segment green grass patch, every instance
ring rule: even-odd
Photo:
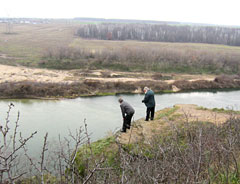
[[[105,92],[99,92],[94,95],[99,96],[115,96],[116,94],[117,93]]]
[[[163,90],[162,93],[177,93],[172,90]]]
[[[210,109],[203,107],[198,107],[197,110],[206,110],[219,113],[235,114],[240,114],[240,111],[236,111],[228,109],[220,108],[214,108]]]
[[[236,111],[222,108],[213,108],[212,111],[215,112],[222,113],[235,114],[240,114],[240,111]]]
[[[180,107],[175,106],[172,108],[165,109],[161,111],[160,111],[159,115],[158,113],[155,119],[158,120],[156,119],[160,119],[164,117],[169,117],[176,112],[179,108]]]
[[[115,137],[111,136],[111,137],[104,138],[92,143],[89,145],[87,144],[83,146],[78,150],[75,162],[78,170],[78,172],[81,176],[85,176],[86,171],[87,167],[94,167],[95,163],[91,163],[91,161],[98,161],[102,159],[100,158],[104,158],[104,166],[111,167],[115,168],[119,166],[119,163],[116,156],[118,150],[115,144]]]
[[[174,114],[170,117],[169,118],[170,121],[174,121],[178,119],[184,115],[178,114]]]

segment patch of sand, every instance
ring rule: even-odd
[[[77,81],[88,79],[93,80],[98,80],[102,82],[134,82],[141,81],[152,80],[152,73],[129,72],[114,72],[106,70],[107,71],[99,70],[92,71],[72,70],[51,70],[47,69],[31,68],[20,66],[16,66],[0,65],[0,83],[5,82],[9,82],[32,81],[36,82],[59,83],[71,83]],[[170,80],[162,80],[169,84],[175,81],[180,79],[192,81],[199,80],[214,80],[215,76],[201,75],[188,75],[174,74],[174,78]],[[110,77],[103,77],[102,74],[104,72],[109,74]],[[1,55],[2,58],[6,56]]]
[[[19,66],[18,67],[14,66],[0,65],[0,83],[5,82],[16,82],[25,81],[44,82],[53,83],[64,82],[68,82],[67,78],[71,78],[72,76],[72,74],[71,73],[67,71],[55,70],[42,69],[30,68]],[[69,82],[72,82],[70,79]]]
[[[144,81],[151,80],[148,78],[130,78],[126,77],[112,78],[107,78],[97,77],[99,78],[95,77],[86,77],[86,79],[103,81],[106,82],[131,82]]]

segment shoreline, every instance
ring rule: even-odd
[[[105,70],[71,70],[67,71],[61,70],[51,70],[47,69],[31,68],[20,66],[14,66],[0,65],[0,91],[0,99],[34,99],[55,100],[81,97],[102,96],[125,94],[139,94],[143,93],[142,89],[146,86],[150,87],[155,93],[170,93],[208,90],[236,90],[240,89],[240,75],[214,75],[202,74],[196,75],[186,74],[168,73],[146,72],[125,72]]]
[[[61,89],[62,84],[57,83],[48,85],[50,84],[38,83],[32,83],[34,82],[27,83],[21,82],[19,83],[8,83],[8,87],[9,86],[13,87],[11,89],[5,88],[5,96],[0,94],[0,100],[15,99],[25,99],[48,100],[54,100],[71,99],[75,99],[81,97],[89,97],[112,96],[116,96],[126,94],[130,95],[139,94],[144,94],[140,90],[136,91],[136,89],[132,90],[118,90],[114,88],[109,88],[107,92],[103,82],[103,89],[99,88],[91,89],[89,91],[90,86],[87,85],[83,87],[83,91],[79,90],[78,92],[78,87],[83,85],[83,83],[71,84],[65,85]],[[215,86],[212,88],[195,88],[194,85],[197,81],[193,85],[183,86],[178,85],[183,89],[177,88],[181,90],[174,91],[170,89],[172,85],[164,85],[166,89],[163,88],[159,89],[162,85],[152,87],[146,83],[137,88],[143,89],[144,86],[150,86],[156,94],[164,94],[179,93],[202,92],[208,92],[231,91],[235,91],[240,90],[240,82],[232,86],[228,84],[224,85],[221,84],[221,87],[217,88]],[[121,83],[121,86],[128,85],[130,84],[125,83]],[[0,82],[0,89],[4,88]],[[1,94],[4,94],[4,93],[1,89]],[[10,95],[6,95],[9,91]],[[183,81],[187,83],[189,81]],[[91,93],[88,92],[91,91]]]

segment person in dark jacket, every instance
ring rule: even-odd
[[[146,117],[145,121],[148,121],[149,120],[150,112],[151,114],[151,120],[155,119],[154,118],[155,107],[155,103],[154,92],[150,89],[148,87],[144,87],[144,91],[145,95],[144,99],[141,101],[146,104],[147,109],[146,113]]]
[[[122,114],[123,120],[123,124],[121,132],[126,132],[127,127],[129,130],[131,125],[131,120],[135,112],[135,111],[131,105],[126,102],[120,97],[118,101],[119,101]]]

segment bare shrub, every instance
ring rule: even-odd
[[[227,122],[219,127],[210,123],[194,122],[196,123],[186,123],[179,125],[170,122],[172,128],[162,132],[151,140],[148,144],[138,144],[133,147],[135,148],[120,146],[121,169],[122,169],[121,179],[122,183],[232,183],[240,181],[239,174],[239,137],[239,119],[232,118]]]
[[[230,76],[226,75],[222,75],[217,77],[214,79],[215,82],[220,83],[232,83],[233,82],[233,78]]]
[[[62,69],[74,69],[78,68],[85,69],[105,69],[127,71],[152,71],[165,73],[170,72],[193,73],[214,73],[219,74],[223,73],[230,74],[235,74],[239,73],[239,61],[240,55],[234,51],[227,50],[219,53],[217,50],[206,48],[183,49],[178,47],[162,47],[156,48],[153,46],[149,47],[143,46],[131,46],[127,47],[117,48],[110,50],[104,49],[96,51],[79,49],[69,47],[50,49],[46,51],[41,62],[39,65],[43,67]]]
[[[102,166],[105,161],[104,157],[99,156],[98,158],[95,157],[91,147],[90,136],[87,129],[86,121],[84,119],[84,128],[81,127],[73,133],[69,130],[69,136],[62,139],[60,135],[58,143],[52,149],[48,141],[48,133],[45,134],[42,149],[39,158],[34,159],[28,154],[28,150],[26,144],[37,132],[32,133],[29,137],[23,138],[18,130],[19,124],[18,125],[19,113],[18,114],[14,129],[11,131],[9,118],[11,109],[14,105],[10,104],[8,109],[6,121],[4,125],[0,125],[0,133],[1,137],[0,142],[0,183],[6,184],[22,183],[26,184],[37,183],[45,184],[46,183],[59,183],[63,184],[74,183],[88,183],[92,180],[96,181],[95,173],[106,171]],[[79,150],[80,146],[84,154],[88,154],[85,157],[83,168],[78,165],[84,162],[79,162]],[[26,163],[22,156],[25,155],[28,161]],[[106,168],[106,170],[111,170],[111,168]]]
[[[105,78],[111,78],[112,77],[110,72],[104,71],[102,71],[101,74],[102,77]]]
[[[152,77],[154,80],[161,80],[163,77],[164,76],[160,73],[155,73],[157,74],[153,74]]]
[[[17,118],[12,132],[10,126],[10,122],[9,118],[11,110],[14,105],[11,103],[7,112],[7,115],[4,126],[0,124],[0,133],[1,137],[0,142],[0,183],[14,183],[25,174],[28,173],[26,169],[23,165],[19,164],[21,160],[21,152],[29,140],[33,138],[33,137],[37,132],[32,133],[31,135],[25,138],[22,138],[20,133],[18,132],[19,122],[19,118],[20,114],[18,112]]]
[[[91,87],[96,88],[94,89],[98,88],[103,85],[99,80],[89,79],[85,79],[83,83],[88,86]]]
[[[181,89],[191,89],[191,82],[184,80],[178,80],[176,81],[172,84]]]

